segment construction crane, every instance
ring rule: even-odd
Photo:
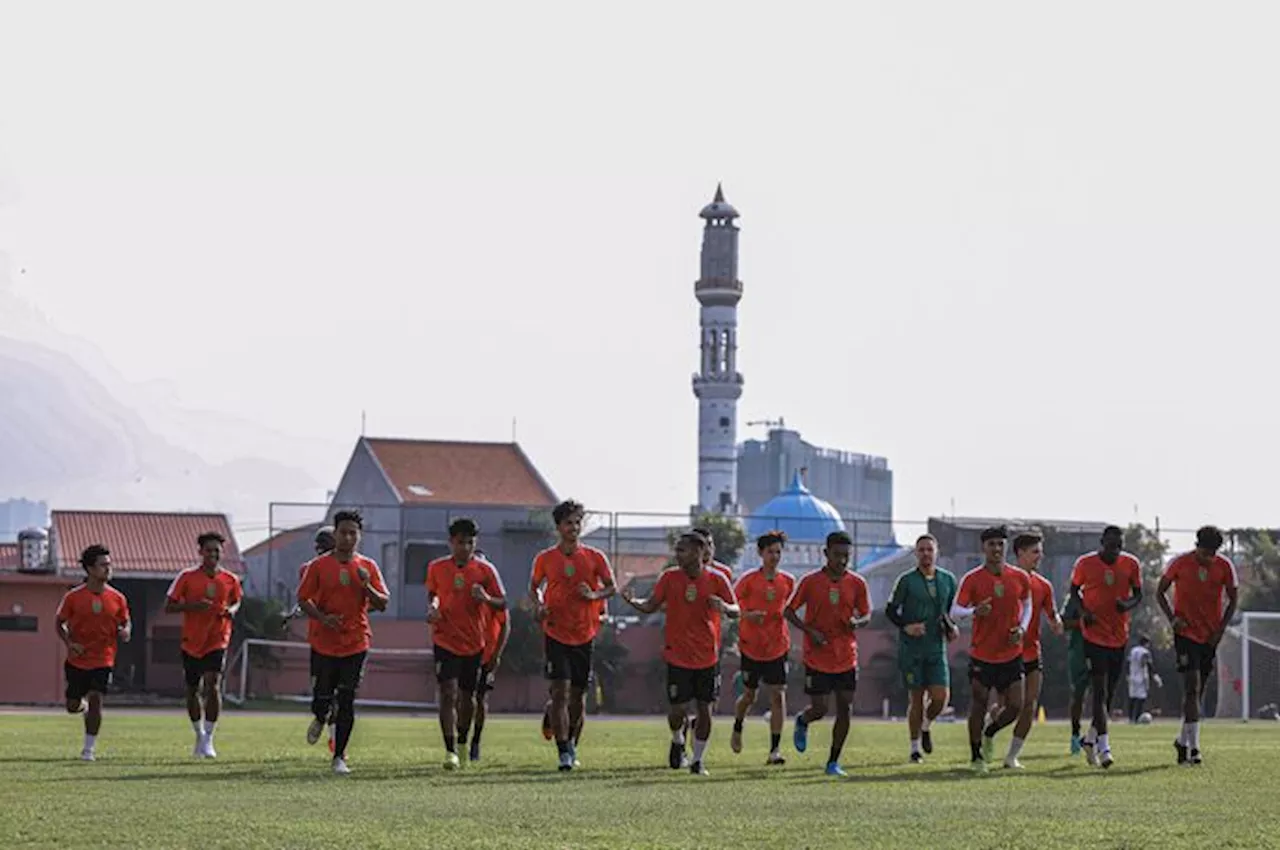
[[[767,419],[749,421],[745,424],[749,427],[754,426],[764,426],[771,429],[776,428],[780,429],[785,427],[784,418],[780,417],[775,420]]]

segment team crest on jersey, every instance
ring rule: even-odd
[[[349,573],[345,570],[339,571],[339,581],[341,585],[346,586],[350,585],[350,581],[351,581]]]
[[[767,602],[772,602],[776,599],[776,594],[775,590],[771,587],[766,589],[765,595]]]
[[[840,593],[838,589],[833,588],[829,592],[828,596],[830,604],[838,604],[840,597]]]
[[[927,591],[928,595],[932,598],[936,598],[937,594],[937,589],[935,584],[929,583],[927,586]]]
[[[908,686],[912,685],[914,682],[914,673],[909,671],[905,673],[905,681]]]
[[[1004,583],[995,583],[994,586],[994,596],[1001,599],[1004,595],[1005,589]]]
[[[103,605],[101,600],[96,598],[92,600],[91,606],[93,614],[98,614],[102,613],[103,609]]]
[[[566,564],[564,569],[564,573],[566,577],[570,577],[574,576],[576,571],[575,566],[571,563]]]
[[[1201,582],[1206,582],[1209,576],[1209,572],[1207,568],[1201,566],[1198,571],[1198,577]]]
[[[216,585],[212,583],[207,583],[205,590],[205,596],[209,599],[215,599],[217,594],[217,589]]]
[[[455,574],[453,581],[454,588],[459,590],[463,588],[465,584],[464,576],[460,573]]]
[[[691,584],[686,587],[685,596],[686,601],[693,602],[697,599],[697,587]]]

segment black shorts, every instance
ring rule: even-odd
[[[1024,664],[1020,657],[1006,662],[998,663],[991,663],[972,658],[970,659],[969,678],[976,681],[985,688],[992,689],[1002,692],[1023,679],[1024,673]]]
[[[1216,657],[1216,647],[1211,645],[1197,642],[1183,636],[1175,635],[1174,644],[1177,663],[1177,672],[1185,673],[1191,670],[1197,670],[1203,679],[1212,675]]]
[[[458,655],[436,644],[433,649],[437,682],[457,681],[460,692],[473,693],[476,689],[480,677],[481,653],[466,656]]]
[[[592,678],[592,642],[576,645],[564,644],[548,636],[545,640],[545,678],[550,681],[569,680],[573,688],[584,690],[589,686]]]
[[[824,695],[839,691],[852,692],[856,690],[857,678],[857,667],[841,673],[828,673],[806,666],[805,687],[805,694],[813,696]]]
[[[197,658],[183,652],[181,654],[185,680],[187,687],[196,687],[205,674],[212,673],[220,674],[224,671],[225,650],[213,650],[204,656]]]
[[[310,664],[313,692],[323,696],[331,695],[338,690],[350,691],[354,693],[358,689],[363,677],[367,653],[363,651],[351,655],[338,657],[325,655],[317,652],[313,649],[311,653]]]
[[[112,681],[113,673],[113,668],[108,667],[91,669],[81,669],[68,664],[64,664],[66,683],[65,697],[69,701],[75,701],[83,699],[90,692],[106,694]]]
[[[1113,694],[1124,667],[1125,651],[1123,647],[1114,648],[1101,646],[1085,640],[1084,645],[1086,667],[1090,673],[1091,677],[1103,676],[1107,684],[1107,694]]]
[[[1041,659],[1038,657],[1029,661],[1024,659],[1023,662],[1024,674],[1029,674],[1035,672],[1040,671],[1042,667]]]
[[[789,670],[788,656],[785,654],[771,660],[763,661],[752,659],[744,655],[741,658],[740,669],[743,675],[744,687],[751,690],[757,690],[761,682],[768,685],[783,686],[787,684]]]
[[[668,697],[670,705],[682,705],[692,700],[701,703],[715,703],[719,699],[721,680],[719,666],[697,669],[685,668],[667,664]]]

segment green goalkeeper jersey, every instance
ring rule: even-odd
[[[922,637],[912,637],[900,631],[899,656],[946,657],[946,636],[941,621],[943,615],[949,614],[959,585],[953,573],[941,568],[935,568],[933,576],[928,578],[917,568],[902,574],[895,583],[890,605],[896,607],[903,622],[908,623],[923,622],[926,631]]]

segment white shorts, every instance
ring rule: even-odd
[[[1148,690],[1145,685],[1137,686],[1130,684],[1128,693],[1131,699],[1144,699],[1148,698]]]

